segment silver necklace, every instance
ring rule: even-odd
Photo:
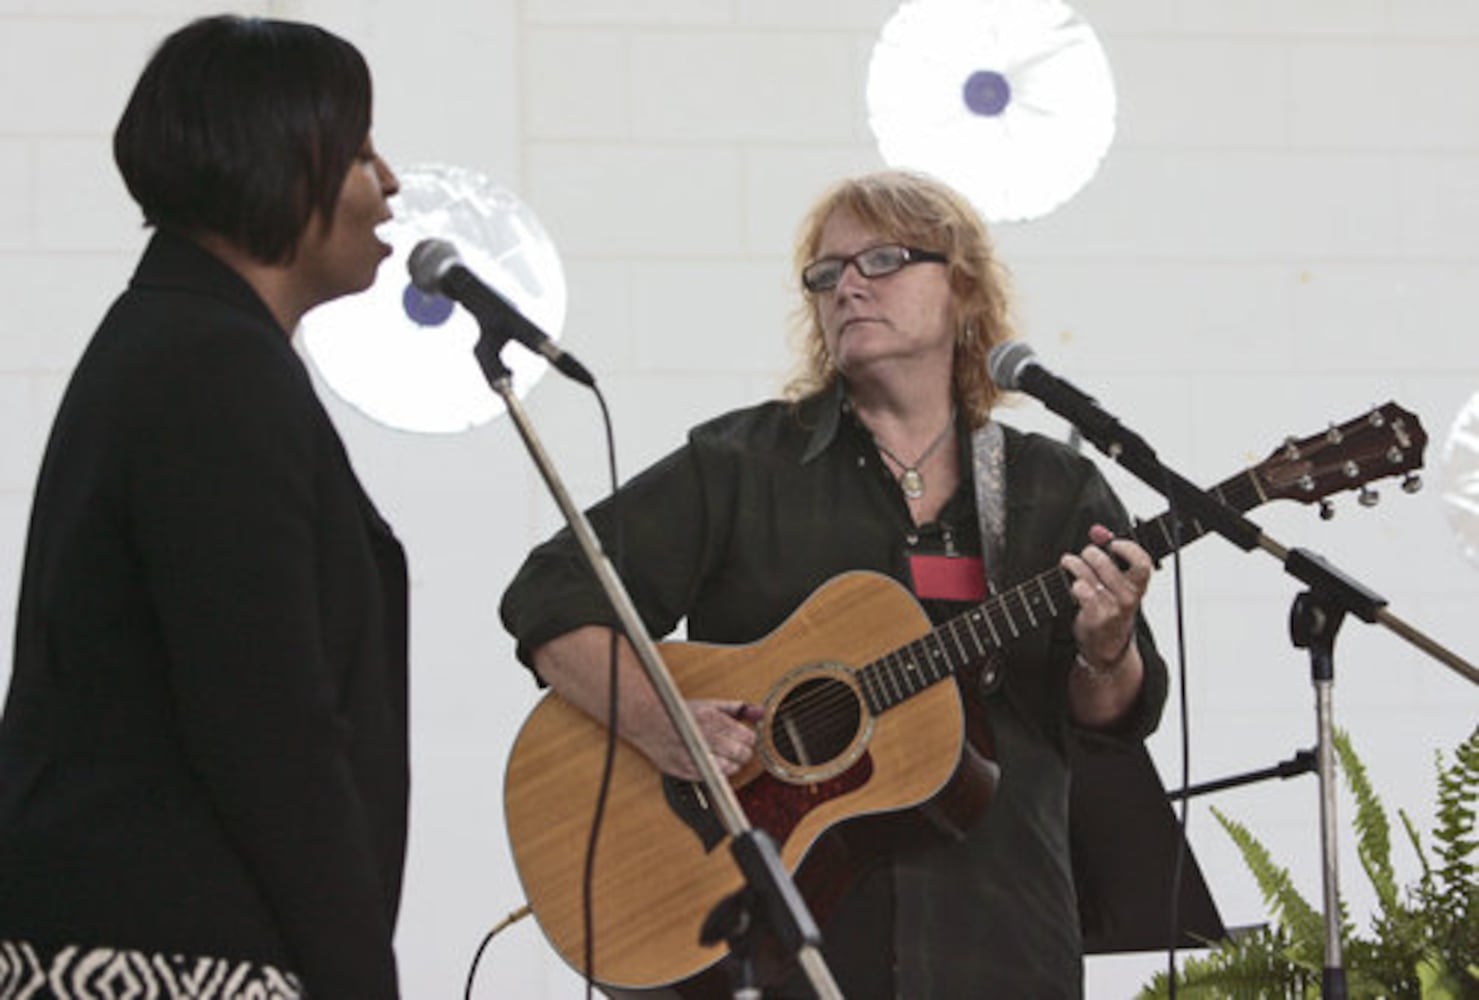
[[[905,463],[875,436],[873,438],[875,445],[884,456],[892,461],[901,470],[896,477],[905,496],[911,500],[918,500],[924,496],[926,487],[925,481],[919,469],[948,438],[954,427],[955,414],[953,408],[950,419],[940,433],[912,463]]]

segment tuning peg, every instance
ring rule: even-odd
[[[1423,486],[1421,476],[1416,473],[1408,473],[1404,478],[1401,484],[1401,488],[1406,492],[1410,494],[1420,491]]]
[[[1334,445],[1338,445],[1344,440],[1344,436],[1339,427],[1331,424],[1326,432],[1325,437],[1327,443]]]
[[[1319,515],[1322,520],[1331,520],[1335,516],[1336,510],[1334,505],[1328,498],[1320,500],[1318,505]]]
[[[1370,508],[1375,506],[1379,503],[1380,497],[1379,492],[1369,486],[1363,486],[1358,493],[1358,501],[1360,505]]]

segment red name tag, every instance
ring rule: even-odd
[[[988,594],[982,558],[976,557],[954,557],[939,555],[911,555],[909,559],[916,597],[923,599],[937,599],[961,601],[981,601]]]

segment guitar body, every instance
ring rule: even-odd
[[[659,646],[664,660],[685,697],[739,698],[766,707],[756,759],[731,781],[751,823],[771,833],[786,869],[795,876],[822,834],[840,823],[926,804],[950,784],[965,747],[963,707],[954,683],[933,683],[884,714],[871,714],[856,693],[852,670],[927,634],[930,622],[909,591],[885,576],[867,571],[839,575],[814,593],[771,636],[742,647],[670,642]],[[717,821],[690,784],[665,778],[637,750],[618,740],[612,781],[594,867],[594,980],[613,989],[638,990],[673,986],[710,968],[727,954],[724,946],[700,946],[700,927],[715,905],[744,884]],[[582,887],[584,862],[606,747],[606,727],[551,693],[540,702],[522,728],[510,756],[505,786],[506,823],[515,860],[531,907],[549,940],[571,967],[583,972],[585,950]],[[820,700],[845,707],[822,739],[799,738],[786,719],[793,706],[809,707]]]

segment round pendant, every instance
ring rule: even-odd
[[[924,495],[924,481],[922,475],[915,468],[906,468],[899,478],[899,482],[903,492],[907,498],[915,501]]]

